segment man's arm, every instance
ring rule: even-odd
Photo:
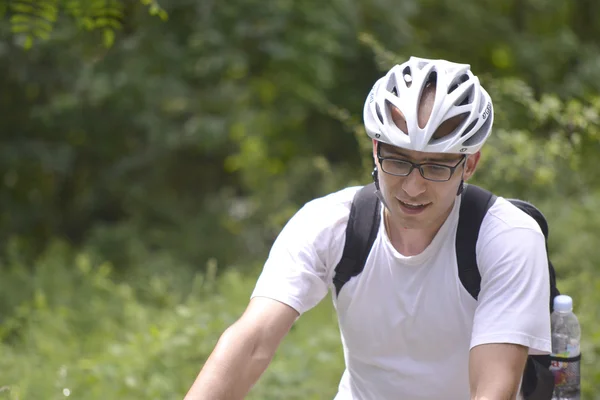
[[[288,332],[299,314],[296,310],[280,302],[262,297],[257,297],[252,299],[243,315],[222,334],[215,348],[187,394],[184,400],[233,400],[242,399],[265,371],[281,341]]]
[[[519,386],[527,360],[528,348],[521,345],[498,343],[475,346],[470,352],[469,363],[469,372],[471,396],[471,400],[515,400],[519,391]]]
[[[485,400],[512,400],[516,398],[526,362],[528,354],[548,354],[551,349],[551,330],[549,306],[548,302],[550,295],[549,272],[544,237],[540,231],[526,226],[506,229],[500,224],[487,226],[495,229],[491,231],[483,231],[483,239],[478,254],[478,264],[481,275],[481,290],[478,297],[471,340],[471,349],[469,370],[472,399]],[[512,225],[519,225],[513,220]]]

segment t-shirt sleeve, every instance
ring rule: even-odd
[[[544,235],[538,230],[527,227],[515,227],[504,230],[482,244],[478,253],[478,263],[481,275],[481,287],[474,319],[471,347],[489,343],[513,343],[529,347],[529,354],[548,354],[551,350],[549,301],[549,274]]]
[[[314,307],[326,296],[331,285],[335,266],[341,257],[345,238],[345,231],[352,199],[352,190],[347,190],[311,201],[301,208],[287,223],[274,242],[251,297],[268,297],[290,306],[302,314]]]

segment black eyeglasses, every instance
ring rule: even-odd
[[[424,163],[420,164],[414,163],[408,160],[404,160],[393,158],[382,157],[380,153],[380,147],[378,144],[377,149],[377,156],[382,170],[386,173],[396,176],[407,176],[416,168],[418,169],[422,177],[427,180],[437,182],[442,182],[450,180],[455,171],[466,158],[466,155],[463,155],[456,165],[452,166],[434,163]]]

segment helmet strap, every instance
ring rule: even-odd
[[[386,203],[380,190],[379,182],[378,177],[378,169],[376,165],[373,170],[371,175],[372,175],[375,185],[376,189],[375,193],[378,198],[384,206],[384,207],[389,209],[389,208]]]
[[[466,162],[466,157],[464,162],[461,174],[461,181],[458,188],[457,192],[457,196],[460,196],[464,190],[464,174]]]
[[[458,188],[457,195],[458,196],[460,196],[464,190],[464,179],[461,179],[461,181]]]
[[[377,166],[375,166],[371,174],[375,184],[377,191],[379,191],[380,190],[378,176],[378,170]]]

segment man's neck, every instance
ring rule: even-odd
[[[443,219],[439,223],[428,226],[421,229],[410,229],[391,222],[388,210],[384,210],[384,219],[386,231],[389,239],[394,248],[401,254],[405,256],[414,256],[423,252],[431,243],[441,227],[447,219],[455,203],[449,208]]]

